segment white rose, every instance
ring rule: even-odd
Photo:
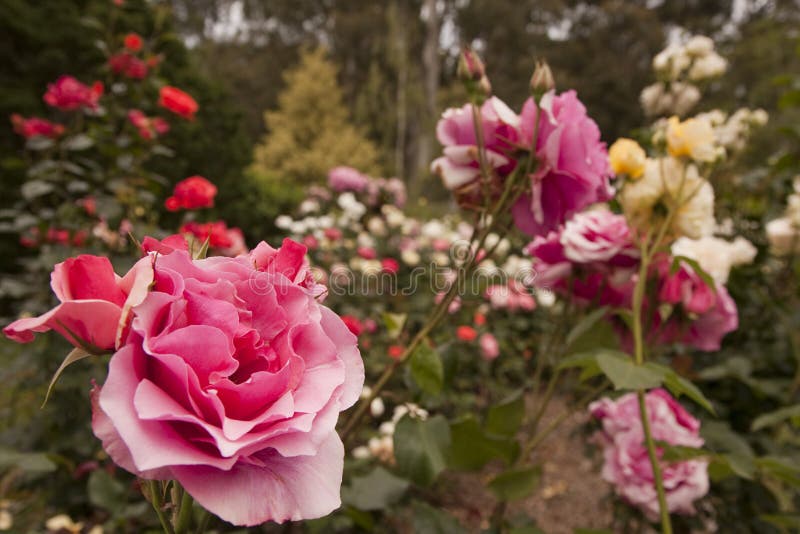
[[[696,81],[719,77],[727,70],[728,61],[717,53],[713,52],[705,56],[699,58],[694,61],[688,74],[689,79]]]
[[[280,215],[275,219],[275,223],[276,227],[284,230],[288,229],[291,225],[293,221],[291,217],[287,215]]]
[[[788,218],[783,217],[778,219],[773,220],[766,224],[766,234],[773,254],[780,256],[787,255],[798,248],[798,234],[797,229]]]
[[[689,55],[696,56],[703,56],[714,51],[714,43],[712,39],[708,37],[700,35],[696,35],[689,39],[684,48]]]

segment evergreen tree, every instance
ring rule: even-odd
[[[308,184],[322,181],[330,168],[340,165],[349,165],[368,173],[379,173],[377,148],[361,131],[350,123],[347,109],[343,102],[343,95],[336,78],[337,70],[334,64],[326,58],[326,52],[321,48],[302,52],[298,65],[286,72],[284,89],[278,98],[278,110],[265,112],[266,135],[263,140],[255,149],[252,171],[257,180],[267,180],[271,177],[288,178],[297,183]]]

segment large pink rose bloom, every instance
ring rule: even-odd
[[[532,194],[521,197],[513,208],[514,220],[520,229],[532,236],[541,235],[556,228],[573,214],[592,204],[610,199],[613,193],[609,183],[611,173],[606,146],[600,139],[600,131],[596,123],[587,116],[585,108],[573,90],[556,96],[552,92],[543,96],[540,109],[532,98],[528,99],[524,105],[520,118],[520,145],[530,147],[533,141],[534,126],[539,109],[545,110],[540,118],[536,146],[536,155],[539,161],[537,169],[531,176]]]
[[[15,341],[25,343],[32,341],[35,333],[55,330],[72,344],[95,353],[113,350],[126,325],[130,308],[140,303],[153,276],[151,260],[143,257],[124,277],[117,276],[108,258],[90,255],[81,255],[55,265],[51,278],[51,288],[60,302],[55,308],[40,316],[20,319],[5,327],[3,331],[6,336]]]
[[[658,327],[655,333],[660,342],[681,342],[703,351],[715,351],[720,349],[723,337],[738,328],[738,311],[735,303],[723,285],[717,284],[712,288],[688,265],[682,262],[676,272],[671,272],[672,258],[661,258],[655,269],[661,279],[658,297],[660,302],[673,305],[677,307],[666,323]]]
[[[480,177],[478,146],[472,104],[467,104],[461,108],[451,108],[445,111],[437,125],[436,131],[438,140],[443,146],[443,156],[433,161],[431,165],[432,172],[440,176],[448,189],[455,190],[473,183]],[[480,123],[485,147],[486,163],[495,173],[497,178],[505,178],[514,168],[517,162],[513,157],[514,146],[519,137],[519,116],[497,97],[490,97],[480,108]]]
[[[339,166],[330,170],[328,176],[328,181],[329,185],[333,190],[338,192],[349,191],[360,192],[365,190],[368,186],[370,182],[370,178],[352,167],[344,166]]]
[[[108,377],[102,388],[93,392],[93,430],[115,462],[138,476],[153,479],[176,479],[204,507],[230,523],[252,526],[269,520],[279,522],[324,516],[339,506],[344,454],[343,445],[335,430],[338,414],[356,401],[363,387],[364,369],[355,338],[338,316],[317,301],[319,294],[304,259],[305,247],[287,239],[277,251],[262,241],[249,255],[192,260],[187,251],[163,247],[167,254],[150,253],[155,256],[154,285],[142,303],[134,308],[130,332],[123,346],[111,358]]]
[[[651,467],[646,449],[636,393],[629,393],[614,401],[606,397],[589,405],[590,414],[602,421],[603,428],[598,437],[604,448],[603,478],[614,485],[617,494],[633,505],[639,507],[649,519],[656,520],[660,511]],[[700,423],[663,389],[656,389],[647,393],[645,402],[647,407],[651,430],[654,439],[676,445],[699,448],[705,442],[699,435]],[[702,459],[676,462],[661,462],[661,466],[667,505],[670,512],[689,515],[695,513],[693,502],[706,494],[709,489],[707,462]]]

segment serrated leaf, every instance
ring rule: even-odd
[[[523,392],[524,391],[520,390],[513,393],[498,403],[490,407],[487,417],[485,427],[486,431],[493,434],[504,436],[515,436],[518,431],[523,419],[525,408]]]
[[[49,398],[53,388],[63,371],[71,364],[90,356],[92,355],[81,348],[76,347],[68,354],[54,374],[51,380],[46,393],[45,398],[40,408],[44,408]]]
[[[674,462],[690,460],[697,458],[701,458],[713,456],[712,452],[702,448],[698,448],[678,445],[674,445],[664,441],[656,440],[655,442],[657,447],[663,451],[662,460],[668,462]]]
[[[489,482],[488,487],[499,500],[504,501],[511,501],[525,498],[532,494],[538,484],[541,472],[541,467],[532,467],[520,468],[506,471],[496,476]]]
[[[501,459],[509,466],[517,456],[519,448],[518,442],[514,439],[506,437],[498,437],[489,435],[482,429],[474,416],[468,415],[450,425],[451,444],[447,454],[448,466],[454,469],[468,471],[473,471],[481,469],[489,462],[495,459]]]
[[[441,391],[444,381],[444,370],[441,358],[438,353],[424,341],[414,350],[410,358],[410,370],[416,384],[425,392],[431,395],[438,395]]]
[[[754,420],[751,426],[751,430],[755,432],[763,429],[783,422],[789,419],[793,420],[800,417],[800,404],[794,404],[796,405],[789,406],[761,415]]]
[[[610,351],[603,351],[597,354],[597,365],[611,382],[616,390],[629,390],[650,389],[660,386],[663,380],[663,374],[648,365],[637,365],[627,354]]]
[[[402,497],[409,485],[407,481],[392,474],[382,467],[378,466],[365,476],[354,477],[349,485],[342,487],[342,500],[344,504],[366,511],[384,509],[398,502]]]
[[[431,485],[446,466],[445,456],[451,444],[451,439],[449,426],[445,418],[440,415],[423,420],[406,415],[396,424],[393,444],[398,473],[423,486]]]
[[[663,379],[664,385],[676,398],[685,395],[694,401],[712,414],[716,416],[716,411],[709,400],[696,385],[687,379],[677,374],[674,370],[655,364],[647,364],[651,369],[661,369],[663,373]]]

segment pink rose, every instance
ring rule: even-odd
[[[133,309],[134,316],[126,343],[111,357],[106,384],[93,392],[93,430],[112,459],[126,470],[148,479],[175,479],[207,510],[236,525],[254,525],[270,520],[277,522],[315,518],[328,514],[339,506],[344,450],[335,428],[339,412],[355,403],[363,387],[364,369],[354,336],[340,318],[317,301],[318,291],[307,266],[304,246],[287,239],[277,251],[262,241],[249,255],[193,260],[187,252],[179,249],[155,258],[154,285],[142,303]]]
[[[330,170],[328,176],[328,182],[330,187],[337,192],[351,191],[356,192],[361,192],[365,190],[369,184],[370,178],[352,167],[340,166]]]
[[[482,358],[487,361],[491,361],[497,358],[500,354],[499,343],[493,334],[489,333],[483,333],[479,339],[479,344]]]
[[[139,303],[143,297],[142,290],[148,286],[154,275],[150,258],[142,258],[123,278],[116,275],[110,261],[104,257],[89,255],[81,255],[55,265],[51,278],[51,288],[61,303],[48,312],[37,317],[19,319],[3,329],[4,335],[15,341],[25,343],[32,341],[35,333],[55,330],[72,344],[93,353],[114,349],[125,330],[128,310]]]
[[[525,285],[516,280],[511,280],[505,285],[493,285],[488,287],[484,293],[494,309],[507,309],[510,311],[515,311],[519,310],[530,311],[536,308],[536,302]]]
[[[97,109],[100,97],[103,95],[104,87],[102,83],[97,81],[90,87],[80,82],[72,76],[63,75],[57,79],[55,83],[48,85],[48,89],[43,98],[47,105],[67,111],[85,107],[93,110]]]
[[[638,252],[632,240],[631,232],[623,215],[615,214],[605,209],[597,209],[576,214],[573,218],[566,222],[560,236],[560,242],[563,247],[564,254],[568,260],[581,263],[598,262],[611,262],[633,264],[637,262]]]
[[[474,183],[480,176],[477,142],[471,103],[459,108],[452,108],[445,111],[437,125],[437,138],[444,147],[444,155],[431,163],[432,172],[440,176],[448,189],[455,190]],[[497,97],[491,97],[480,108],[480,119],[485,146],[487,163],[496,173],[499,178],[505,178],[516,167],[516,160],[512,158],[513,144],[518,139],[519,116]]]
[[[635,393],[629,393],[614,401],[606,397],[589,405],[590,414],[602,421],[603,430],[597,435],[604,448],[603,478],[614,485],[617,494],[633,505],[638,507],[652,520],[657,519],[659,508],[652,470],[647,454],[639,412],[638,400]],[[655,389],[646,394],[646,403],[652,435],[656,441],[664,441],[676,446],[701,447],[705,441],[699,436],[700,423],[663,389]],[[679,462],[661,463],[667,505],[670,512],[690,515],[695,513],[693,502],[706,494],[709,489],[707,462],[703,460],[689,460]],[[659,451],[659,457],[664,453]]]
[[[512,209],[516,225],[532,237],[554,229],[575,213],[592,204],[610,199],[613,193],[609,183],[611,172],[605,145],[600,139],[600,132],[595,122],[587,116],[585,108],[573,90],[556,96],[549,92],[542,99],[542,108],[545,112],[539,121],[536,154],[540,164],[531,176],[532,194],[521,197]],[[533,128],[539,109],[533,99],[528,99],[523,107],[520,126],[521,135],[520,144],[528,147],[532,144]]]
[[[47,120],[35,117],[26,118],[18,114],[11,114],[11,122],[15,133],[20,135],[27,139],[38,136],[47,137],[53,139],[60,137],[66,131],[63,125],[51,122]]]
[[[665,257],[658,262],[654,270],[660,278],[659,301],[677,306],[664,325],[659,323],[657,312],[652,322],[656,327],[655,336],[656,340],[663,343],[681,342],[703,351],[714,351],[719,350],[724,336],[738,328],[738,311],[735,303],[723,285],[710,286],[688,265],[682,262],[676,272],[672,273],[670,268],[673,261],[671,257]]]

